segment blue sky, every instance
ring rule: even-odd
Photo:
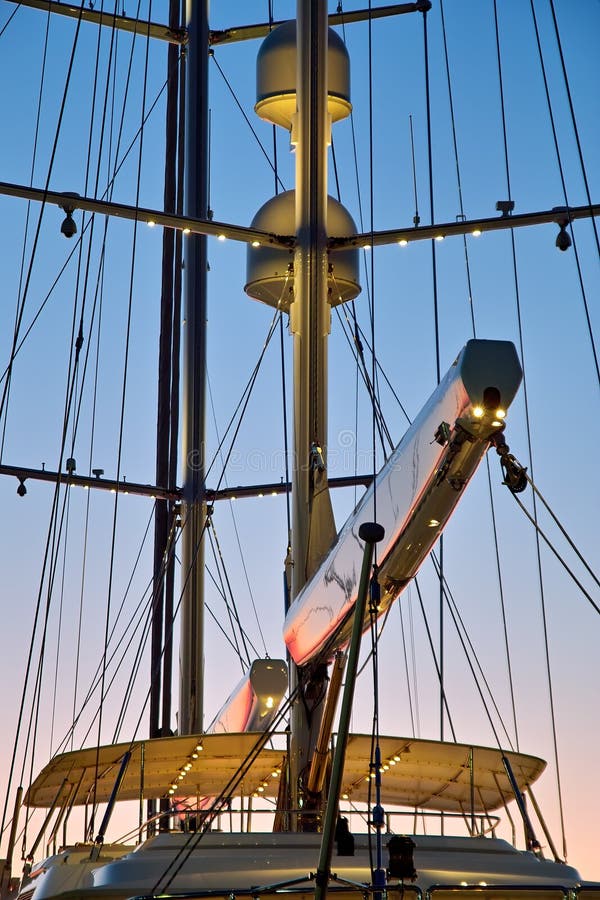
[[[597,559],[598,484],[594,451],[600,438],[597,383],[573,250],[559,254],[554,245],[557,228],[552,225],[515,233],[519,290],[535,481],[589,561]],[[600,796],[594,774],[598,728],[597,618],[547,549],[541,548],[570,860],[589,876],[594,875],[594,815]],[[408,116],[413,116],[419,211],[424,224],[429,218],[421,17],[416,15],[373,23],[373,227],[409,226],[415,211]],[[497,200],[507,198],[491,0],[444,5],[464,205],[466,217],[493,216]],[[77,281],[77,252],[17,357],[11,385],[3,463],[57,467],[74,301]],[[535,543],[531,528],[502,485],[497,460],[489,458],[515,681],[521,750],[552,758]],[[375,253],[376,347],[379,361],[412,418],[436,385],[430,243],[406,247],[385,247]],[[528,3],[510,0],[499,5],[504,89],[513,199],[518,213],[564,205]],[[213,452],[260,352],[273,313],[244,295],[246,247],[209,241],[209,381],[215,412],[208,417],[209,454]],[[490,677],[503,715],[511,721],[486,470],[482,468],[446,532],[445,574]],[[248,575],[269,654],[281,656],[282,563],[287,539],[284,502],[266,498],[219,505],[214,519],[245,625],[259,649],[261,642],[233,528],[233,509]],[[121,476],[153,482],[157,338],[161,232],[138,228]],[[30,482],[25,499],[16,496],[14,479],[0,481],[4,525],[0,551],[3,613],[11,634],[0,663],[5,680],[21,684],[51,501],[50,487]],[[216,220],[247,223],[274,191],[272,173],[214,64],[211,68],[211,205]],[[4,133],[0,154],[3,181],[29,184],[45,24],[44,14],[20,8],[0,39]],[[110,225],[104,277],[97,408],[92,464],[115,474],[130,276],[131,224],[119,222]],[[574,16],[571,3],[555,3],[592,198],[600,192],[599,2],[583,0]],[[64,582],[61,561],[52,606],[49,646],[55,647],[60,617],[63,649],[57,683],[70,686],[51,723],[54,663],[49,663],[40,724],[45,753],[71,714],[78,608],[81,592],[86,493],[72,492]],[[280,480],[283,445],[278,334],[267,352],[227,475],[228,484]],[[519,341],[510,236],[501,232],[467,240],[477,335]],[[330,348],[330,463],[332,475],[352,473],[354,447],[365,469],[370,452],[370,409],[364,389],[355,400],[356,366],[334,315]],[[50,187],[84,193],[96,34],[83,27]],[[429,17],[436,220],[453,222],[459,209],[438,3]],[[444,372],[472,332],[462,238],[436,245],[441,365]],[[83,604],[93,617],[83,658],[80,691],[97,663],[103,629],[114,497],[94,494]],[[536,8],[570,204],[585,204],[585,194],[547,3],[537,2]],[[15,199],[0,198],[1,359],[8,358],[17,294],[27,205]],[[73,21],[52,20],[34,184],[43,187],[74,33]],[[487,721],[451,627],[447,625],[447,689],[459,740],[492,743]],[[367,25],[345,29],[352,62],[352,101],[365,230],[369,222],[369,150]],[[399,660],[400,616],[395,609],[382,637],[382,733],[411,733],[404,663]],[[23,319],[29,323],[73,246],[60,235],[61,211],[46,208]],[[145,499],[120,498],[112,609],[123,597],[151,509]],[[421,736],[438,737],[438,695],[414,589],[402,599],[405,624],[413,617]],[[273,131],[252,114],[257,42],[216,48],[215,55],[270,153]],[[160,100],[145,127],[140,186],[140,204],[161,208],[163,131]],[[217,644],[217,632],[209,621],[206,656],[208,721],[238,678],[238,660]],[[594,335],[599,331],[597,255],[590,222],[579,222],[574,231]],[[360,221],[349,120],[333,129],[342,201]],[[213,28],[266,19],[266,4],[212,3]],[[122,145],[127,146],[139,125],[144,45],[139,41]],[[87,376],[75,452],[79,472],[88,471],[93,383]],[[522,391],[508,417],[507,440],[515,454],[530,467]],[[132,203],[136,194],[137,145],[116,180],[114,199]],[[554,761],[537,792],[558,841]],[[151,50],[146,106],[160,93],[165,75],[165,48]],[[146,543],[126,604],[128,610],[138,602],[151,571],[151,550]],[[388,389],[381,385],[382,404],[392,435],[399,440],[407,422]],[[428,563],[419,578],[436,637],[438,588]],[[369,730],[371,680],[367,672],[359,685],[355,729]],[[278,133],[278,169],[287,188],[292,187],[294,162],[286,135]],[[96,224],[84,327],[90,327],[102,227]],[[129,38],[121,38],[115,109],[124,93]],[[353,491],[334,498],[337,522],[341,526],[354,501]],[[365,268],[362,293],[356,305],[359,322],[369,330]],[[15,728],[17,703],[7,696],[2,710],[10,733]],[[275,3],[276,18],[293,14],[293,3]],[[164,3],[152,4],[152,19],[165,20]],[[221,603],[209,589],[210,607],[223,619]],[[32,205],[28,249],[40,206]],[[96,119],[92,139],[94,160],[101,131]],[[96,346],[97,318],[85,345]],[[286,335],[286,366],[291,366],[291,342]],[[15,7],[3,2],[1,23]]]

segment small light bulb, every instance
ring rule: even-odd
[[[504,419],[506,416],[506,412],[504,409],[500,408],[496,410],[496,418],[500,419]]]
[[[483,407],[479,406],[475,406],[473,409],[473,413],[474,417],[478,418],[482,418],[484,415],[484,411]]]
[[[218,236],[218,240],[221,241],[221,242],[226,240],[226,235],[222,234],[219,234]]]
[[[481,234],[482,233],[480,229],[475,229],[472,231],[472,235],[475,237],[479,237]]]
[[[435,240],[439,242],[444,240],[444,235],[443,235],[440,234],[435,236]]]
[[[183,230],[183,234],[186,235],[191,233],[191,229],[189,227],[185,227]]]
[[[267,709],[272,709],[274,706],[274,699],[272,696],[268,696],[265,701],[265,705]]]
[[[256,248],[260,246],[260,242],[257,240],[253,240],[251,246],[252,244],[252,247]]]
[[[400,239],[398,242],[399,246],[404,247],[408,245],[408,240],[404,239]]]
[[[155,227],[156,224],[154,220],[148,220],[147,224],[149,228]]]

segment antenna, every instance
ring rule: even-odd
[[[420,223],[420,218],[418,210],[417,182],[416,177],[416,166],[414,144],[414,136],[413,129],[412,114],[409,115],[410,138],[411,144],[412,166],[415,213],[413,218],[413,222],[416,228]]]

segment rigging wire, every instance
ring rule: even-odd
[[[153,503],[146,525],[121,602],[113,622],[109,639],[109,646],[116,640],[114,648],[108,658],[108,665],[112,664],[121,645],[127,640],[130,647],[133,638],[128,639],[129,629],[135,629],[135,617],[143,610],[147,593],[152,589],[152,578],[148,581],[135,608],[131,614],[121,635],[117,640],[116,631],[120,620],[135,577],[150,530],[154,514],[154,505]],[[71,724],[61,743],[57,746],[54,752],[58,753],[63,751],[69,743],[73,744],[75,730],[80,720],[82,715],[98,687],[101,670],[101,662],[99,662],[86,694],[77,713],[74,707]]]
[[[3,413],[7,396],[7,387],[11,377],[19,334],[33,272],[33,266],[40,235],[42,222],[46,204],[45,199],[41,204],[34,236],[31,254],[16,323],[13,332],[12,344],[7,369],[8,379],[5,383],[0,401],[0,418]],[[72,44],[63,93],[46,177],[44,190],[48,191],[59,140],[72,75],[82,18],[84,4],[82,0]]]
[[[21,7],[22,6],[21,2],[17,2],[17,3],[14,9],[10,14],[8,18],[0,30],[0,38],[2,37],[15,16]]]
[[[136,258],[138,222],[137,217],[133,224],[132,256],[130,270],[123,372],[116,472],[117,490],[115,494],[107,592],[106,607],[104,659],[106,654],[106,643],[108,639],[110,621],[111,601],[115,559],[119,493],[118,487],[119,483],[123,444],[125,406],[133,303],[133,292]],[[143,81],[141,103],[141,121],[144,123],[147,92],[149,57],[149,31],[153,0],[149,0]],[[92,802],[92,809],[96,804],[96,783],[98,772],[102,722],[102,707],[104,692],[105,666],[103,661],[102,684],[100,702],[100,714],[98,718],[96,769]],[[135,199],[135,207],[139,206],[141,186],[141,173],[143,153],[143,140],[144,132],[142,127],[139,144]],[[92,833],[94,826],[94,816],[92,815],[89,827]]]
[[[479,671],[481,679],[488,694],[501,726],[505,734],[510,747],[514,749],[513,743],[505,724],[492,690],[467,629],[455,599],[448,585],[445,576],[443,582],[444,593],[453,622],[468,663],[474,678],[475,683],[483,703],[486,714],[491,723],[491,713],[489,707],[484,698],[483,693],[475,673],[475,668]],[[438,578],[440,578],[440,562],[432,552],[431,559]],[[502,746],[494,729],[494,736],[500,749]],[[467,645],[471,655],[467,652]]]
[[[344,309],[344,314],[348,328],[346,328],[338,307],[336,306],[335,311],[343,333],[357,363],[357,377],[361,378],[366,388],[368,396],[375,413],[377,431],[385,459],[387,460],[386,440],[391,451],[395,446],[386,422],[373,386],[364,353],[364,349],[361,342],[357,343],[356,338],[351,331],[347,314]]]
[[[243,648],[243,655],[240,651],[236,636],[235,641],[238,648],[238,655],[242,664],[242,671],[244,671],[244,662],[249,668],[250,664],[250,654],[248,648],[249,639],[247,639],[246,633],[242,626],[230,581],[226,568],[217,534],[210,512],[207,518],[207,529],[209,540],[217,567],[222,586],[222,590],[233,634],[238,634]],[[252,649],[256,654],[256,649],[252,644]]]
[[[519,747],[517,717],[512,664],[508,634],[508,628],[503,579],[501,570],[499,544],[489,458],[486,453],[486,468],[494,544],[497,576],[502,620],[508,679],[516,746]],[[455,114],[444,7],[444,0],[440,0],[440,10],[444,59],[450,114],[460,219],[465,220],[465,216]],[[466,235],[462,235],[470,317],[473,337],[477,336],[469,253]],[[414,166],[414,147],[413,149],[413,168]],[[412,136],[412,120],[411,122],[411,138]],[[416,197],[416,181],[415,183],[415,199]]]
[[[224,638],[239,658],[242,659],[237,643],[231,637],[225,629],[217,615],[213,611],[207,603],[206,609],[215,624]],[[219,572],[219,581],[214,575],[209,566],[206,566],[206,571],[215,588],[225,604],[227,604],[227,600]]]
[[[33,318],[22,337],[18,341],[11,354],[9,362],[0,376],[0,385],[10,377],[14,361],[46,305],[73,255],[77,252],[79,243],[91,222],[91,216],[82,228],[82,232],[76,243],[71,250],[65,262],[62,266],[51,287],[38,308]],[[117,175],[127,160],[129,155],[136,145],[142,129],[160,100],[168,82],[168,77],[158,92],[153,102],[148,108],[144,121],[134,135],[121,159],[115,168],[112,178],[99,199],[103,200],[111,197]],[[128,73],[126,84],[126,90],[128,90],[130,73]],[[2,406],[0,402],[0,418],[2,415]],[[118,145],[120,144],[121,134],[119,134]]]
[[[432,226],[435,220],[434,207],[434,187],[432,137],[431,107],[429,65],[429,49],[427,19],[427,8],[423,12],[423,40],[427,143],[430,219]],[[444,601],[443,586],[444,534],[439,537],[440,569],[439,600],[439,645],[440,693],[440,740],[444,739],[444,703],[442,697],[444,681],[445,650],[444,641]],[[431,250],[434,326],[436,366],[436,380],[439,385],[441,377],[440,342],[437,266],[435,240],[431,240]]]
[[[50,24],[50,9],[47,14],[41,63],[40,84],[38,95],[30,172],[30,186],[33,184],[37,155],[42,105],[48,49]],[[15,319],[13,328],[17,327],[18,316],[22,295],[30,217],[31,213],[31,201],[27,201],[26,214],[17,293],[17,300],[15,310]],[[10,378],[7,387],[7,397],[0,446],[0,462],[2,461],[5,443],[6,431],[8,420],[8,410],[10,399]],[[5,29],[19,8],[20,3],[15,9],[6,24]]]
[[[215,490],[219,489],[225,478],[227,466],[240,428],[267,349],[275,332],[278,318],[282,313],[277,309],[269,326],[265,340],[257,361],[249,377],[245,387],[214,454],[206,473],[207,478],[217,459],[222,456],[221,452],[225,441],[239,413],[239,419],[233,433],[230,446],[225,457],[221,473],[218,479]]]
[[[546,669],[552,732],[557,791],[563,851],[563,857],[567,859],[566,837],[558,747],[554,698],[549,648],[546,603],[541,558],[541,550],[539,534],[536,529],[535,540],[539,588],[545,651]],[[521,360],[523,371],[523,386],[528,452],[533,478],[533,457],[524,348],[518,270],[514,229],[510,230],[513,275]],[[508,196],[511,200],[510,171],[504,93],[497,0],[493,0],[494,23],[501,117],[505,170]],[[533,499],[533,518],[537,524],[537,507],[535,493]]]
[[[530,4],[541,70],[556,156],[565,204],[568,210],[569,202],[566,183],[551,100],[539,32],[537,18],[533,0],[530,0]],[[600,387],[600,366],[593,332],[591,319],[576,240],[572,222],[569,223],[572,244],[577,271],[580,289],[595,368],[597,381]],[[594,218],[592,215],[591,220],[593,224],[597,247],[600,253],[600,247]],[[587,179],[585,175],[585,169],[582,163],[582,169],[587,190]],[[589,201],[589,188],[588,190],[588,203]],[[568,91],[568,80],[566,84]]]
[[[169,888],[189,858],[192,852],[196,849],[206,833],[210,831],[212,824],[218,816],[226,807],[231,797],[262,750],[274,735],[281,724],[286,718],[296,698],[299,688],[295,688],[290,694],[274,718],[269,728],[258,736],[255,745],[248,755],[241,763],[219,795],[214,800],[203,820],[201,827],[198,831],[190,833],[185,842],[173,858],[165,867],[150,890],[151,895],[165,894]]]
[[[17,750],[22,726],[25,700],[28,687],[38,622],[41,608],[43,585],[49,559],[53,558],[54,548],[50,557],[51,537],[55,532],[52,524],[58,512],[58,501],[61,484],[60,477],[55,486],[49,525],[42,567],[42,572],[34,616],[31,638],[12,753],[5,800],[0,828],[0,833],[4,831],[9,794],[15,767]],[[8,378],[5,382],[0,408],[0,416],[4,406],[13,366],[20,328],[31,278],[37,245],[39,238],[45,203],[42,203],[34,237],[32,250],[18,315],[14,331],[9,363],[7,367]],[[46,189],[48,188],[57,148],[75,57],[81,23],[82,4],[73,39],[66,79],[46,179]],[[59,470],[60,471],[66,438],[66,423],[73,394],[72,387],[66,404],[67,410],[63,423]],[[49,610],[50,593],[48,594],[45,618],[44,635],[46,631]],[[79,352],[76,347],[77,357]]]
[[[567,98],[570,112],[573,131],[575,137],[588,205],[592,207],[591,193],[588,180],[586,167],[584,161],[582,147],[572,97],[565,61],[555,9],[554,0],[550,0],[550,7],[556,40]],[[600,242],[595,218],[592,216],[591,221],[594,232],[597,251],[600,256]]]
[[[285,187],[278,174],[276,168],[259,136],[242,106],[232,86],[217,59],[213,49],[210,49],[209,54],[222,77],[224,82],[250,130],[274,174],[277,183],[285,192]]]
[[[246,564],[245,556],[243,552],[237,521],[234,510],[233,502],[229,499],[229,507],[241,563],[253,610],[256,623],[264,649],[265,655],[267,655],[267,649],[258,611]],[[213,395],[210,380],[207,372],[207,385],[214,425],[217,441],[220,441]],[[223,468],[225,470],[225,464],[221,451],[220,455]],[[224,485],[228,486],[226,477]]]
[[[594,601],[592,597],[575,575],[564,559],[559,553],[540,526],[537,518],[531,515],[525,506],[513,492],[511,492],[515,498],[516,502],[529,520],[534,525],[537,535],[541,536],[544,541],[565,570],[571,577],[582,593],[596,612],[600,614],[600,606]],[[594,579],[598,584],[598,578],[588,566],[577,551],[578,555]]]

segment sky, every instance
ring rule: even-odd
[[[103,276],[99,264],[104,222],[95,223],[91,255],[60,235],[61,211],[45,207],[36,241],[39,205],[3,196],[0,200],[1,371],[9,356],[18,298],[26,288],[22,333],[34,322],[14,364],[6,416],[1,418],[2,464],[54,468],[58,465],[73,321],[83,315],[88,371],[78,377],[82,408],[72,452],[80,474],[99,466],[112,476],[117,470],[125,356],[128,352],[120,476],[153,483],[161,230],[112,221],[107,233]],[[489,478],[483,465],[445,532],[444,572],[514,745],[549,761],[536,793],[557,845],[561,840],[550,707],[553,703],[569,861],[588,877],[600,878],[596,857],[598,706],[598,615],[542,541],[540,581],[533,528],[502,484],[498,460],[490,456]],[[574,224],[575,247],[563,254],[555,248],[557,225],[515,231],[517,287],[509,232],[449,239],[436,246],[439,352],[442,375],[472,334],[472,309],[478,337],[514,340],[524,365],[526,382],[508,415],[506,439],[587,561],[598,569],[597,511],[600,507],[595,450],[600,439],[598,379],[590,337],[600,334],[598,250],[589,220]],[[113,550],[114,496],[72,489],[56,558],[33,762],[22,730],[16,766],[28,778],[59,745],[101,656],[107,605],[118,635],[143,599],[152,568],[150,500],[129,496],[118,499]],[[333,127],[340,198],[362,230],[374,230],[411,226],[417,205],[422,224],[430,222],[422,17],[413,15],[373,23],[370,66],[367,24],[347,25],[345,36],[351,58],[353,118]],[[43,187],[46,182],[75,31],[73,20],[51,19],[45,56],[46,15],[3,2],[0,11],[3,140],[0,145],[2,181]],[[495,216],[496,201],[508,198],[492,0],[455,0],[444,7],[462,205],[467,218]],[[431,243],[424,241],[402,248],[392,244],[363,257],[356,313],[364,332],[370,333],[368,302],[374,300],[377,361],[412,419],[436,386],[436,362]],[[93,195],[100,140],[103,145],[97,194],[107,186],[108,145],[120,158],[138,131],[144,94],[145,43],[136,42],[130,80],[127,73],[131,39],[119,37],[116,77],[108,93],[105,131],[101,127],[105,75],[95,75],[96,32],[84,25],[80,33],[49,181],[51,189]],[[275,191],[273,171],[237,104],[243,106],[268,156],[272,157],[272,128],[254,115],[256,41],[216,48],[211,67],[211,208],[217,221],[247,224]],[[511,194],[518,213],[565,205],[529,3],[507,0],[498,9]],[[29,480],[26,497],[17,496],[15,478],[1,478],[0,600],[6,636],[0,666],[3,683],[13,685],[0,702],[7,735],[15,734],[37,598],[47,603],[48,575],[39,588],[52,499],[51,486]],[[287,539],[285,500],[268,497],[217,505],[213,520],[244,626],[259,654],[282,656],[282,568]],[[273,312],[244,295],[246,247],[210,239],[207,444],[211,460],[261,351]],[[439,738],[439,693],[416,588],[410,588],[392,612],[381,637],[381,732]],[[592,201],[600,195],[600,115],[598,42],[600,2],[554,3]],[[228,485],[279,481],[284,476],[279,331],[267,350],[227,468]],[[371,469],[371,408],[337,315],[333,315],[329,364],[329,472],[333,476]],[[439,1],[428,16],[435,222],[452,222],[461,213]],[[137,186],[138,141],[115,177],[114,200],[161,209],[165,48],[150,51],[144,109],[157,102],[145,125]],[[586,193],[548,2],[534,3],[569,205],[585,204]],[[446,689],[457,740],[494,745],[493,735],[448,613],[444,625]],[[209,722],[242,672],[211,616],[207,617],[205,718]],[[267,20],[267,3],[212,2],[211,27]],[[539,522],[597,604],[599,591],[542,507]],[[439,586],[427,562],[418,579],[435,646],[439,645]],[[368,666],[359,681],[353,729],[371,730],[372,682]],[[393,440],[399,440],[408,421],[381,375],[381,403]],[[146,689],[140,676],[120,735],[143,732]],[[116,699],[130,679],[122,672],[111,689],[101,740],[115,737],[121,702]],[[278,172],[286,188],[293,186],[294,159],[286,133],[277,135]],[[333,496],[336,522],[341,526],[357,498],[352,489]],[[516,730],[510,697],[501,598],[504,604],[515,698]],[[7,785],[12,739],[0,751],[2,796]],[[227,618],[221,600],[209,584],[207,601],[219,623]],[[81,723],[74,742],[96,739],[87,716]],[[285,328],[284,351],[289,400],[291,341]],[[73,248],[75,252],[37,318],[36,313]],[[293,14],[293,2],[275,2],[276,19]],[[108,29],[99,47],[104,70],[110,50]],[[152,3],[152,19],[166,21],[164,3]],[[86,616],[83,649],[78,646],[80,608]],[[490,484],[498,539],[497,557],[490,508]],[[221,470],[218,459],[207,478],[212,486]],[[26,693],[24,723],[30,722],[31,692]],[[33,656],[35,670],[41,637],[38,629]],[[543,602],[549,651],[544,653]],[[125,639],[133,653],[139,632]],[[330,193],[338,195],[330,163]]]

